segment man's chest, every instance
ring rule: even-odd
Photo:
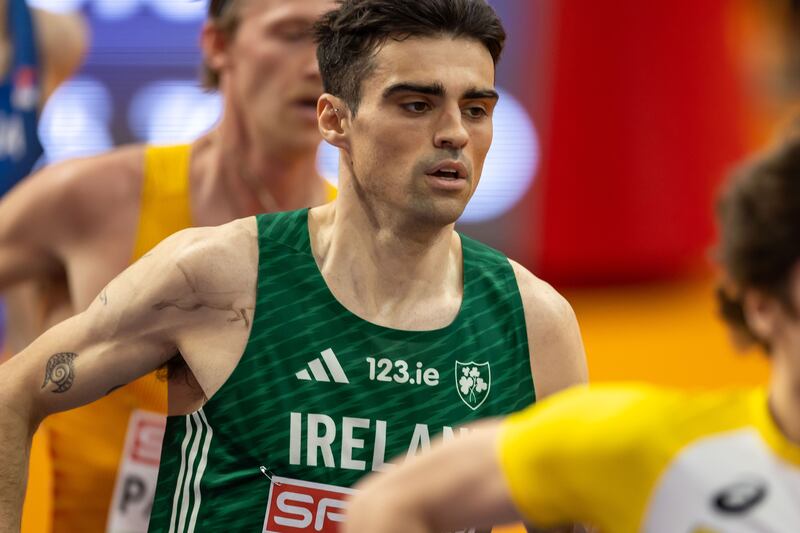
[[[390,468],[392,461],[413,456],[428,449],[436,437],[453,438],[466,431],[466,426],[479,419],[508,413],[533,402],[533,390],[526,357],[492,350],[470,350],[470,344],[459,346],[459,342],[428,342],[412,339],[372,338],[368,335],[346,335],[346,331],[321,328],[317,335],[300,334],[295,344],[285,337],[285,330],[266,337],[261,351],[254,354],[252,345],[228,381],[206,407],[209,417],[216,419],[216,410],[236,415],[236,420],[220,417],[218,422],[229,426],[238,443],[245,442],[280,475],[324,482],[354,481],[365,473]],[[282,330],[291,322],[287,317]]]
[[[276,334],[270,347],[256,357],[250,352],[216,396],[204,408],[202,423],[194,427],[186,446],[189,454],[195,441],[200,454],[205,448],[206,425],[214,431],[206,457],[208,478],[221,482],[234,476],[252,480],[252,489],[242,492],[243,500],[268,488],[268,496],[248,504],[262,518],[264,531],[334,531],[354,483],[370,472],[383,472],[429,449],[437,438],[454,439],[469,431],[468,425],[481,418],[507,413],[533,401],[531,382],[499,354],[485,354],[454,350],[447,344],[351,337],[346,341],[330,339],[319,345],[304,337],[314,347],[297,353]],[[287,316],[282,329],[292,321]],[[316,331],[318,337],[331,337]],[[225,485],[225,494],[233,488]]]
[[[118,214],[113,220],[99,219],[92,225],[92,229],[73,241],[64,245],[65,269],[66,280],[73,306],[76,312],[86,309],[95,299],[100,298],[103,290],[112,280],[130,266],[133,258],[135,240],[137,234],[136,211],[129,206],[121,206],[118,210]]]

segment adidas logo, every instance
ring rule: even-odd
[[[308,368],[300,371],[295,374],[297,379],[306,381],[329,382],[331,381],[326,370],[326,366],[334,382],[348,384],[350,383],[333,350],[329,348],[321,352],[321,358],[316,358],[308,363]]]

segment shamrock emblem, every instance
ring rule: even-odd
[[[488,363],[483,363],[479,364],[472,362],[464,364],[456,361],[457,371],[457,382],[459,394],[462,400],[473,410],[480,406],[485,400],[488,394],[491,376],[490,368]]]

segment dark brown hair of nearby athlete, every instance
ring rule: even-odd
[[[789,289],[791,274],[800,260],[800,135],[794,132],[772,151],[735,171],[718,204],[718,218],[720,230],[720,242],[717,250],[718,258],[725,272],[726,279],[717,290],[720,311],[723,317],[745,343],[758,343],[768,352],[772,349],[769,341],[760,337],[748,326],[743,306],[743,292],[750,289],[758,290],[774,298],[793,316],[797,314]]]
[[[210,0],[208,8],[208,20],[227,38],[232,37],[235,33],[240,21],[237,4],[241,3],[241,0]],[[219,73],[212,69],[208,64],[204,63],[202,67],[201,81],[204,88],[210,90],[214,90],[218,89],[220,80]]]
[[[317,57],[325,91],[343,99],[354,114],[358,111],[362,82],[372,71],[374,64],[373,57],[388,39],[402,40],[414,37],[431,37],[444,36],[471,39],[481,42],[490,53],[496,66],[507,36],[499,18],[485,0],[339,0],[339,7],[323,16],[315,26],[315,39],[318,46]]]

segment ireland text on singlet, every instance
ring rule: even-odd
[[[503,255],[462,235],[464,274],[463,304],[454,322],[443,329],[419,332],[392,330],[364,321],[346,310],[331,294],[312,256],[306,210],[292,212],[259,216],[259,274],[254,322],[246,350],[230,378],[202,409],[193,415],[169,418],[163,449],[156,498],[150,524],[150,532],[239,531],[334,531],[342,516],[343,501],[352,485],[366,473],[390,468],[392,462],[427,448],[435,435],[456,438],[464,425],[479,418],[510,413],[534,402],[534,396],[522,302],[511,265]]]

